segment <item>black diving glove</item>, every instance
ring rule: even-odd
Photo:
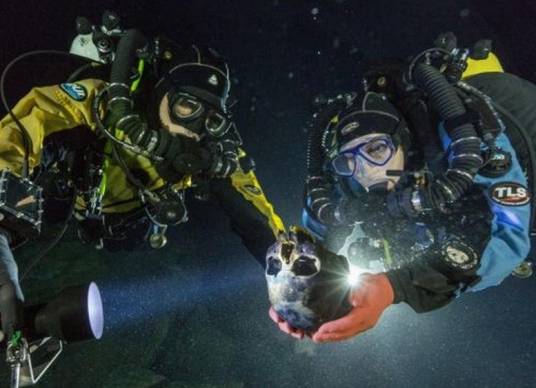
[[[405,188],[407,189],[392,192],[388,194],[387,199],[387,205],[390,215],[394,218],[401,218],[405,217],[412,218],[418,216],[418,214],[413,207],[411,202],[412,190],[411,188]]]
[[[210,151],[200,146],[198,142],[184,136],[173,136],[167,130],[163,129],[160,132],[161,136],[159,148],[157,152],[165,159],[157,165],[157,170],[161,177],[171,183],[177,182],[187,175],[195,175],[209,170],[212,163],[212,157]]]
[[[9,245],[9,234],[0,228],[0,317],[4,338],[9,339],[15,331],[21,328],[23,324],[23,295],[18,280],[18,269]]]
[[[206,147],[210,150],[212,163],[209,172],[210,175],[218,178],[224,178],[228,177],[237,171],[239,167],[239,151],[238,144],[231,140],[224,140],[217,142],[209,142]]]

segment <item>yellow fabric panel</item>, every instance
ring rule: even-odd
[[[83,101],[79,102],[69,97],[58,85],[34,88],[24,97],[19,101],[13,109],[15,115],[26,128],[31,139],[30,168],[34,167],[40,163],[42,145],[45,137],[55,132],[76,127],[80,125],[86,125],[94,129],[94,123],[91,117],[91,102],[98,91],[104,84],[101,80],[86,80],[77,83],[84,86],[88,94],[87,98]],[[10,116],[6,115],[0,122],[0,169],[7,169],[20,175],[24,154],[22,135]]]
[[[58,85],[33,88],[28,94],[19,101],[12,111],[25,127],[30,135],[31,141],[30,168],[36,167],[40,163],[44,138],[54,133],[84,125],[95,131],[95,123],[92,117],[91,105],[97,93],[106,85],[102,80],[87,79],[75,83],[86,88],[87,96],[83,101],[76,101],[65,92]],[[0,170],[7,169],[20,175],[24,154],[22,136],[17,126],[8,114],[0,122]],[[107,189],[103,199],[103,206],[138,197],[134,188],[128,183],[125,175],[119,166],[110,159],[110,164],[106,172],[107,178]],[[129,153],[125,153],[125,160],[128,166],[145,170],[152,184],[152,189],[162,186],[163,182],[155,168],[147,158]],[[121,212],[131,210],[140,206],[139,202],[134,202],[104,209],[108,212]],[[77,199],[77,209],[85,206],[82,200]]]
[[[91,112],[91,105],[96,95],[105,85],[103,81],[91,79],[75,82],[86,89],[87,97],[82,101],[76,101],[61,89],[59,85],[34,88],[16,104],[12,111],[28,130],[32,144],[30,159],[30,168],[34,167],[40,163],[44,137],[53,133],[74,128],[84,124],[95,131],[95,124]],[[106,191],[103,198],[103,213],[127,212],[140,206],[136,190],[128,181],[121,168],[110,157],[108,167],[105,172],[106,176]],[[239,170],[231,178],[234,187],[266,217],[275,236],[284,230],[284,225],[265,196],[253,172],[246,174]],[[0,169],[8,169],[16,173],[20,173],[24,156],[24,152],[21,133],[11,117],[7,116],[0,121]],[[128,151],[122,151],[127,166],[145,171],[151,183],[149,189],[156,189],[163,186],[164,182],[149,159]],[[191,177],[187,177],[174,186],[178,189],[186,189],[192,186]],[[82,198],[77,198],[76,209],[86,208]],[[111,206],[115,203],[131,200],[132,202]]]
[[[285,228],[282,220],[275,212],[273,207],[266,197],[253,171],[245,173],[240,169],[231,175],[232,185],[244,198],[255,206],[259,212],[267,218],[269,225],[276,237],[281,233],[285,231]]]
[[[138,199],[137,189],[128,182],[126,176],[120,167],[111,160],[106,172],[107,180],[107,188],[103,200],[103,213],[116,213],[127,212],[141,206],[141,204],[138,200],[127,203],[111,206],[116,203],[131,199]],[[165,183],[150,160],[140,155],[136,155],[129,151],[123,151],[123,156],[128,167],[135,170],[143,170],[148,177],[149,182],[151,182],[147,188],[151,190],[155,190],[162,187]],[[178,190],[187,189],[192,186],[192,181],[190,176],[184,178],[173,187]]]
[[[462,79],[475,75],[483,73],[496,72],[504,72],[503,68],[497,56],[493,53],[489,53],[488,58],[480,60],[476,60],[469,58],[467,62],[468,66],[466,70],[462,75]]]
[[[105,194],[103,198],[103,212],[107,213],[126,212],[131,210],[140,206],[139,200],[129,203],[116,206],[109,206],[115,203],[129,199],[138,197],[137,189],[128,182],[126,176],[120,167],[111,159],[109,165],[106,171],[107,182],[107,186]],[[139,155],[135,155],[130,152],[123,152],[124,159],[128,167],[134,169],[143,170],[147,175],[151,183],[149,189],[156,189],[163,186],[164,182],[159,176],[151,162],[146,158]]]

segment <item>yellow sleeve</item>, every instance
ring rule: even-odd
[[[91,104],[99,89],[104,85],[103,81],[90,79],[78,82],[74,84],[65,84],[34,88],[24,97],[19,101],[13,109],[15,115],[27,130],[31,140],[29,157],[30,169],[39,165],[44,138],[52,133],[85,125],[93,129],[95,124],[91,114]],[[0,170],[7,169],[15,173],[20,173],[24,157],[24,151],[22,135],[18,127],[9,114],[0,121]]]
[[[242,197],[252,204],[266,219],[270,228],[276,238],[280,233],[286,231],[282,220],[276,213],[272,204],[268,201],[254,172],[250,171],[246,173],[240,169],[231,175],[232,186],[240,193]]]

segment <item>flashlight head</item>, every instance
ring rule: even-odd
[[[63,340],[67,342],[75,342],[93,339],[98,339],[102,337],[104,323],[103,308],[100,293],[96,284],[92,282],[88,285],[78,286],[67,288],[61,291],[52,301],[38,309],[33,320],[33,331],[41,337],[48,336]]]

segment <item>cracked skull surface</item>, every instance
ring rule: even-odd
[[[349,310],[348,294],[350,287],[348,283],[349,265],[346,258],[328,251],[305,232],[300,230],[293,230],[287,234],[281,234],[276,242],[268,250],[266,260],[266,277],[271,304],[278,314],[293,327],[309,331],[314,331],[323,323],[340,317],[346,314]]]

